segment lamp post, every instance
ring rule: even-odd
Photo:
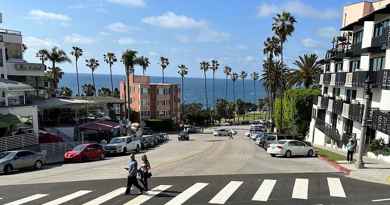
[[[367,124],[367,120],[369,112],[369,107],[371,100],[371,83],[370,74],[371,74],[369,71],[367,78],[364,83],[364,109],[363,113],[362,122],[361,136],[359,141],[359,145],[358,150],[359,148],[358,155],[358,159],[356,163],[356,167],[359,169],[360,169],[364,168],[363,155],[365,144],[366,138]]]

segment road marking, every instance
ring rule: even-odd
[[[296,178],[295,181],[294,187],[293,189],[292,198],[299,199],[308,199],[308,187],[309,181],[308,179],[300,178]]]
[[[95,199],[83,204],[84,205],[99,205],[104,203],[110,200],[111,199],[116,197],[124,193],[126,189],[126,187],[123,187],[119,188],[106,194]]]
[[[372,200],[372,202],[377,202],[390,201],[390,198],[386,198],[388,199],[380,199]]]
[[[327,178],[329,190],[330,194],[330,196],[335,197],[347,198],[346,197],[346,195],[344,191],[343,187],[339,178],[333,178],[329,177]]]
[[[276,180],[273,180],[265,179],[262,183],[261,185],[253,197],[252,200],[257,201],[261,201],[266,202],[271,194],[274,187],[276,183]]]
[[[5,204],[3,205],[19,205],[23,204],[39,199],[44,197],[48,195],[46,194],[36,194],[28,197],[24,198],[23,198],[19,200]]]
[[[209,201],[209,203],[214,204],[225,204],[225,203],[237,189],[241,186],[243,182],[241,181],[231,181],[216,195]]]
[[[71,194],[65,196],[52,201],[48,202],[42,205],[59,205],[74,199],[82,196],[91,192],[92,191],[86,190],[82,190],[75,192]]]
[[[166,203],[166,205],[180,205],[182,204],[198,192],[208,185],[208,183],[196,183],[189,188],[184,191],[171,200]]]
[[[146,202],[147,201],[155,196],[168,189],[173,186],[171,185],[159,185],[151,190],[146,192],[146,194],[144,194],[133,199],[125,204],[123,205],[139,205]]]

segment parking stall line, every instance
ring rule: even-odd
[[[329,190],[330,194],[330,196],[335,197],[346,198],[346,195],[343,188],[342,184],[340,180],[340,178],[335,178],[329,177],[327,178]]]
[[[92,191],[86,190],[82,190],[78,191],[68,195],[62,197],[46,203],[42,205],[59,205],[74,199],[82,196],[87,194],[91,192]]]
[[[180,205],[187,201],[189,199],[198,192],[208,185],[208,183],[196,183],[181,193],[171,200],[166,203],[165,205]]]
[[[265,179],[262,183],[261,185],[255,194],[252,199],[254,201],[261,201],[266,202],[271,194],[274,187],[276,183],[276,180],[273,180]]]
[[[131,200],[125,204],[123,205],[140,205],[144,203],[149,200],[155,196],[168,189],[173,186],[171,185],[160,185],[147,192],[146,193]]]
[[[216,195],[209,201],[209,203],[214,204],[225,204],[225,203],[243,183],[242,181],[231,181]]]
[[[36,194],[34,195],[20,199],[13,202],[7,203],[3,205],[20,205],[36,200],[44,197],[48,195],[49,194]]]
[[[292,198],[299,199],[308,199],[308,187],[309,181],[308,179],[298,178],[294,180],[296,181],[295,182],[292,195]]]
[[[84,205],[99,205],[104,203],[124,193],[126,189],[126,187],[122,187],[120,188],[119,188],[110,192],[95,199],[83,204]]]

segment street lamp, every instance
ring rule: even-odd
[[[370,74],[371,74],[369,71],[367,78],[364,83],[364,108],[362,120],[362,124],[361,135],[359,143],[358,159],[356,165],[358,169],[360,169],[364,168],[363,155],[366,138],[367,125],[367,121],[369,109],[369,107],[371,100],[371,83]]]

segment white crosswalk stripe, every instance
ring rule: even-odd
[[[342,184],[340,180],[340,178],[335,178],[329,177],[327,178],[329,190],[330,194],[330,196],[335,197],[346,198],[346,195],[343,188]]]
[[[232,195],[242,184],[244,182],[240,181],[231,181],[215,196],[209,201],[209,203],[214,204],[225,204],[225,203]]]
[[[168,189],[173,186],[171,185],[160,185],[147,192],[146,193],[133,199],[125,204],[123,205],[140,205],[143,203],[144,203],[149,200],[155,196]]]
[[[265,179],[262,183],[261,185],[253,197],[252,200],[257,201],[261,201],[266,202],[271,194],[274,187],[276,183],[276,180]]]
[[[108,193],[95,199],[83,204],[84,205],[99,205],[104,203],[124,193],[126,189],[126,187],[123,187],[116,189],[111,192]]]
[[[166,205],[180,205],[187,201],[189,199],[198,192],[208,185],[208,183],[196,183],[181,193],[171,200],[166,203]]]
[[[4,204],[5,205],[20,205],[36,200],[44,197],[48,195],[46,194],[36,194],[34,195],[20,199],[16,201]]]
[[[68,195],[62,197],[46,203],[42,205],[59,205],[74,199],[82,196],[91,192],[92,191],[86,190],[81,190],[79,191],[78,191]]]
[[[294,180],[296,181],[295,182],[292,195],[292,198],[299,199],[308,199],[308,189],[309,181],[308,179],[298,178]]]

